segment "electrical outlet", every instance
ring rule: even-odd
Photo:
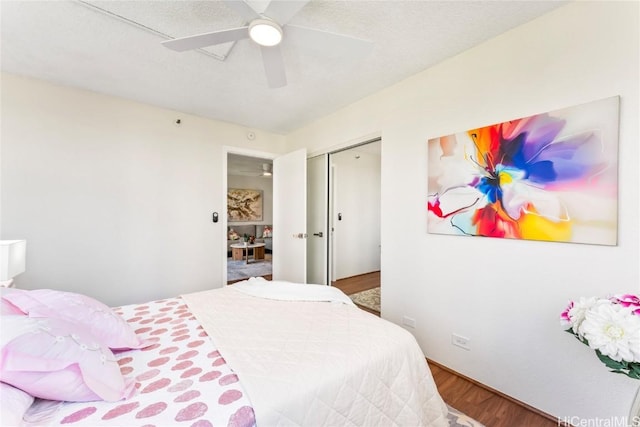
[[[452,335],[451,341],[452,339],[452,345],[457,346],[466,350],[470,350],[470,339],[454,333]]]
[[[416,323],[415,319],[405,316],[404,316],[402,321],[403,325],[408,326],[406,327],[414,328],[416,327]]]

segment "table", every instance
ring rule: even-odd
[[[254,262],[259,259],[265,259],[265,243],[256,243],[252,244],[231,244],[230,246],[232,250],[232,260],[240,260],[244,259],[247,264],[249,263],[249,249],[253,249],[253,258]]]

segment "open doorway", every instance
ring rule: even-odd
[[[273,181],[272,177],[273,159],[237,154],[229,152],[227,156],[227,191],[226,276],[228,284],[254,277],[265,277],[268,281],[272,278],[273,246],[272,236],[273,228]]]
[[[222,216],[223,231],[227,231],[225,239],[220,243],[223,247],[224,257],[218,258],[222,264],[222,283],[228,284],[227,273],[229,225],[228,216],[228,158],[230,154],[259,159],[260,165],[266,162],[273,161],[272,190],[272,223],[268,224],[263,217],[262,221],[253,221],[253,225],[262,225],[263,235],[265,225],[272,225],[272,251],[271,258],[273,279],[301,283],[305,283],[306,263],[305,229],[306,219],[306,149],[300,149],[284,154],[278,154],[236,147],[223,147],[224,159],[222,171],[223,206],[226,214]],[[259,235],[260,228],[256,228],[256,235]],[[241,221],[243,225],[250,221]],[[233,220],[232,224],[240,221]],[[249,256],[253,255],[250,250]]]
[[[377,140],[329,154],[330,166],[330,254],[331,264],[330,273],[332,286],[336,286],[352,298],[361,307],[376,314],[380,314],[381,231],[380,227],[381,195],[381,140]]]

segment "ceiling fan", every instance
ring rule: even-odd
[[[247,169],[235,170],[235,173],[230,170],[229,174],[235,174],[244,176],[259,177],[271,177],[273,174],[272,163],[262,163],[261,170],[257,170],[257,168]]]
[[[300,0],[292,1],[272,0],[265,9],[263,13],[259,13],[243,0],[224,0],[225,4],[242,16],[248,24],[244,26],[174,39],[162,42],[164,46],[180,52],[249,38],[260,46],[263,62],[269,88],[277,88],[285,86],[287,82],[285,68],[280,45],[283,40],[290,38],[309,46],[332,50],[362,51],[366,50],[371,46],[371,42],[352,37],[309,28],[287,24],[310,0]]]
[[[262,172],[260,176],[263,176],[268,177],[272,176],[272,164],[270,163],[263,163],[262,166]]]

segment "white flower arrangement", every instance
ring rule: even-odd
[[[627,294],[614,296],[610,298],[581,298],[575,302],[571,301],[561,316],[561,321],[563,325],[568,327],[567,331],[594,350],[599,358],[612,372],[625,374],[631,378],[640,379],[640,298],[636,295]]]

